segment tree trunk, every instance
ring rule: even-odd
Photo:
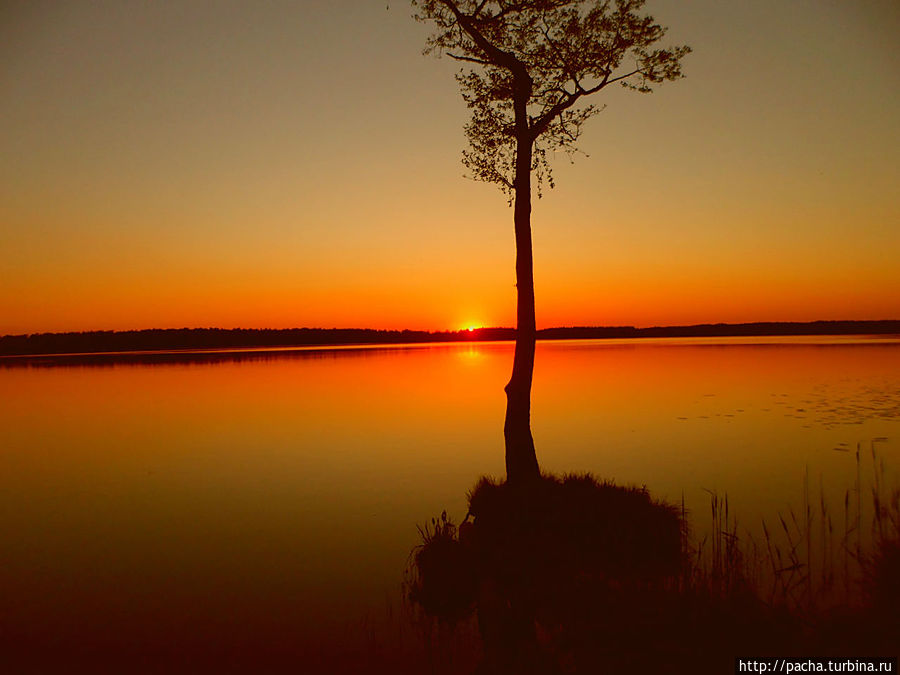
[[[530,403],[534,361],[536,332],[531,227],[530,223],[531,207],[530,183],[532,155],[532,142],[527,116],[527,102],[531,94],[532,82],[526,73],[515,77],[514,90],[514,104],[516,123],[517,150],[514,186],[514,219],[516,248],[517,328],[513,369],[511,379],[506,386],[507,404],[504,429],[507,482],[520,483],[536,479],[540,476],[530,424]]]

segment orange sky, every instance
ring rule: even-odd
[[[441,328],[514,324],[514,248],[511,211],[498,189],[463,178],[460,155],[467,112],[453,80],[454,63],[420,55],[426,28],[411,21],[406,3],[367,0],[246,3],[192,1],[180,3],[3,3],[0,16],[0,333],[186,326]],[[895,54],[900,8],[890,0],[725,3],[709,1],[650,0],[648,7],[669,30],[670,41],[695,48],[684,64],[687,77],[648,96],[617,90],[601,101],[609,107],[588,125],[581,148],[590,156],[555,162],[557,187],[535,203],[533,215],[538,325],[672,324],[725,321],[900,318],[900,162],[900,72]]]

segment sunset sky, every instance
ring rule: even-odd
[[[412,21],[408,2],[378,0],[0,2],[0,333],[165,327],[354,327],[438,329],[515,324],[513,213],[496,187],[466,179],[460,160],[468,114],[453,77],[457,63],[420,54],[428,28]],[[538,325],[658,325],[709,322],[900,318],[900,5],[894,0],[754,0],[649,0],[647,9],[670,30],[664,42],[693,47],[683,66],[687,77],[646,95],[615,89],[594,98],[609,107],[587,125],[581,146],[586,155],[554,162],[557,187],[534,204],[533,217]]]

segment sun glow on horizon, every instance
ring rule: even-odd
[[[423,35],[417,24],[364,0],[319,4],[313,13],[302,3],[237,3],[233,10],[210,13],[206,2],[127,3],[113,13],[94,3],[13,3],[0,22],[5,47],[0,104],[0,334],[193,327],[276,328],[312,327],[455,332],[473,341],[492,328],[516,326],[514,215],[495,186],[465,180],[459,154],[468,147],[462,128],[469,115],[448,67],[419,57]],[[894,81],[893,31],[900,3],[825,3],[811,24],[804,12],[772,13],[773,3],[727,3],[701,0],[689,11],[664,2],[672,41],[698,47],[685,64],[687,78],[648,97],[611,94],[609,109],[588,127],[579,149],[591,157],[555,165],[558,187],[532,206],[537,326],[667,326],[725,322],[900,319],[900,203],[895,197],[900,168],[889,148],[900,135],[900,97],[886,97],[884,83]],[[346,175],[366,176],[348,199]],[[755,25],[766,40],[749,39],[743,25]],[[768,115],[759,115],[746,101],[765,101]],[[360,86],[335,88],[332,83],[355,78]]]

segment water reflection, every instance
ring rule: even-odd
[[[600,344],[573,363],[548,348],[542,356],[545,368],[566,382],[541,401],[560,406],[555,423],[585,412],[577,402],[604,397],[603,421],[594,420],[594,433],[608,432],[618,422],[628,429],[639,418],[660,420],[660,431],[675,430],[664,422],[673,407],[694,407],[693,416],[676,415],[678,422],[695,421],[694,440],[699,430],[718,433],[720,443],[700,449],[704,460],[715,461],[737,440],[745,447],[729,458],[742,475],[736,494],[763,493],[777,480],[794,480],[793,492],[776,491],[781,501],[760,527],[741,525],[727,495],[709,491],[712,519],[697,523],[698,509],[677,508],[650,498],[644,488],[623,488],[585,476],[546,477],[536,486],[517,487],[483,478],[468,495],[468,510],[458,529],[445,512],[421,530],[423,540],[414,550],[406,590],[416,616],[426,626],[444,626],[444,632],[428,632],[430,649],[439,650],[449,631],[469,629],[469,640],[457,645],[481,673],[718,672],[732,668],[738,655],[805,657],[814,653],[842,658],[863,653],[890,655],[900,638],[896,612],[900,596],[900,496],[893,473],[888,481],[882,448],[893,458],[896,448],[889,437],[871,435],[900,419],[896,344],[888,349],[843,345],[838,351],[780,346],[773,350],[688,348],[646,356],[630,344],[612,360]],[[798,447],[815,449],[796,473],[779,475],[766,466],[761,477],[747,471],[748,451],[797,468],[798,455],[784,452]],[[852,460],[839,469],[820,453],[849,426],[865,429],[857,444],[836,441]],[[654,454],[655,471],[676,471],[687,453],[670,453],[672,436]],[[607,368],[585,368],[604,380],[565,376],[566,367],[584,368],[595,359]],[[589,418],[583,434],[568,428],[582,442],[591,442]],[[688,470],[708,476],[706,467],[692,463]],[[643,485],[633,455],[631,474]],[[759,509],[773,506],[764,496],[755,503]],[[660,385],[675,372],[678,384]],[[841,479],[845,488],[829,492]],[[644,443],[653,431],[643,429]],[[739,431],[726,433],[736,421]]]
[[[183,365],[207,365],[264,362],[298,359],[330,359],[377,356],[381,354],[428,348],[438,348],[452,344],[431,343],[386,346],[370,345],[353,345],[209,350],[145,351],[58,354],[35,356],[0,356],[0,368],[15,368],[92,367],[101,368],[128,365],[158,366],[178,364]]]
[[[25,367],[4,360],[0,372],[0,526],[5,535],[0,545],[0,662],[8,672],[49,672],[58,664],[107,664],[109,672],[202,671],[203,664],[216,662],[218,673],[259,665],[262,672],[333,672],[381,662],[389,672],[422,672],[414,635],[396,621],[401,600],[397,579],[417,538],[413,527],[445,509],[460,522],[468,509],[466,491],[480,475],[502,475],[503,383],[507,380],[512,347],[502,343],[237,354],[97,356]],[[653,343],[539,343],[535,377],[534,432],[543,466],[556,473],[589,471],[622,484],[646,485],[654,496],[699,515],[709,510],[708,488],[729,494],[735,511],[749,525],[795,503],[805,470],[838,514],[846,486],[853,483],[856,443],[887,437],[876,445],[889,468],[898,466],[896,392],[900,390],[900,348],[897,343],[734,345],[660,341]],[[863,423],[834,425],[833,416]]]

